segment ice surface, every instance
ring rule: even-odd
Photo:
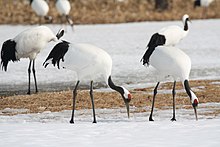
[[[165,22],[143,22],[139,23],[117,24],[93,25],[81,25],[75,26],[75,32],[72,32],[70,27],[63,39],[75,43],[91,43],[104,49],[112,56],[113,62],[113,69],[112,73],[113,79],[118,85],[122,85],[131,88],[139,88],[148,85],[155,84],[156,80],[154,76],[153,68],[147,68],[142,65],[140,61],[146,49],[145,48],[152,34],[164,26],[176,24],[182,26],[181,21],[169,21]],[[220,71],[219,44],[220,28],[219,30],[220,22],[219,18],[214,20],[193,20],[190,26],[190,31],[187,37],[182,40],[178,46],[180,48],[189,55],[192,61],[192,69],[190,79],[218,79]],[[42,64],[52,48],[57,43],[51,42],[47,46],[37,57],[36,64],[38,83],[42,85],[47,84],[50,86],[56,87],[57,83],[66,83],[74,85],[76,78],[74,72],[67,70],[59,70],[51,66],[46,69],[43,68]],[[1,88],[5,87],[5,89],[17,86],[18,85],[27,83],[27,73],[28,59],[22,59],[21,61],[14,63],[9,63],[8,72],[0,71],[0,82]],[[20,26],[0,25],[0,42],[2,43],[6,40],[13,37],[22,31],[33,26]],[[61,25],[48,25],[55,33],[60,29]]]

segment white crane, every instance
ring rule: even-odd
[[[44,49],[47,43],[52,41],[56,41],[61,37],[63,36],[64,32],[65,31],[61,29],[55,36],[54,33],[48,27],[44,26],[40,26],[32,28],[31,28],[24,31],[19,34],[13,39],[9,39],[3,43],[1,53],[1,62],[2,70],[8,71],[7,70],[8,62],[11,61],[18,61],[22,58],[29,58],[30,62],[29,61],[28,74],[28,90],[27,94],[30,94],[30,83],[31,63],[32,65],[32,70],[34,78],[35,84],[36,93],[38,92],[37,83],[35,72],[35,60],[38,54],[39,53],[40,53],[42,49]]]
[[[35,13],[39,16],[39,22],[41,25],[43,17],[46,21],[51,22],[52,22],[52,17],[47,15],[49,10],[49,7],[46,1],[44,0],[30,0],[30,4]]]
[[[181,40],[188,34],[189,30],[189,24],[188,24],[190,21],[189,17],[186,13],[185,15],[183,15],[182,19],[184,26],[183,28],[180,27],[176,25],[174,25],[166,27],[163,28],[156,33],[152,35],[150,40],[147,46],[148,49],[147,50],[142,59],[143,59],[144,62],[142,63],[145,64],[145,63],[149,64],[149,59],[151,55],[154,51],[156,47],[160,45],[169,46],[173,46],[180,42],[180,40]]]
[[[194,8],[199,7],[203,7],[202,17],[206,18],[209,5],[215,0],[195,0],[194,3]]]
[[[176,120],[175,115],[175,90],[176,80],[178,80],[178,77],[182,82],[183,86],[185,89],[190,99],[192,105],[194,109],[196,119],[197,121],[197,113],[198,99],[194,93],[190,88],[189,83],[189,76],[191,68],[191,61],[188,55],[187,55],[181,50],[175,47],[158,46],[153,53],[150,58],[150,65],[152,65],[158,72],[161,76],[172,76],[174,80],[173,91],[172,90],[173,98],[173,116],[171,120],[174,121]],[[153,121],[152,117],[153,113],[155,98],[157,93],[157,89],[159,85],[160,82],[158,82],[154,90],[153,100],[152,105],[151,113],[149,119],[149,121]]]
[[[214,0],[195,0],[194,3],[194,7],[198,7],[196,6],[200,7],[200,6],[204,7],[208,7]]]
[[[99,76],[103,77],[107,85],[109,85],[111,89],[115,90],[120,93],[125,103],[127,110],[128,118],[129,116],[129,103],[131,99],[131,95],[129,91],[123,87],[121,86],[116,86],[113,82],[111,78],[112,62],[112,60],[109,54],[102,49],[92,45],[88,44],[75,44],[64,41],[58,43],[52,50],[46,60],[43,64],[45,68],[46,68],[48,64],[52,64],[55,66],[56,64],[58,68],[62,67],[76,72],[77,76],[78,79],[75,87],[73,91],[73,103],[72,116],[70,122],[70,123],[74,123],[74,116],[75,104],[77,92],[77,88],[81,80],[82,80],[86,77],[91,81],[90,84],[90,95],[92,103],[93,115],[93,123],[96,123],[95,111],[93,97],[93,80]],[[60,60],[62,61],[60,64]]]
[[[69,13],[71,9],[71,6],[69,1],[67,0],[56,0],[55,6],[58,11],[60,15],[61,21],[62,24],[64,21],[64,19],[69,23],[73,31],[73,22],[71,18],[69,17]]]

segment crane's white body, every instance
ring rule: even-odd
[[[71,9],[70,2],[67,0],[57,0],[55,4],[56,7],[60,15],[69,15],[69,13]]]
[[[108,78],[111,74],[112,66],[112,60],[110,56],[107,52],[102,49],[97,47],[90,44],[82,44],[84,43],[78,44],[73,44],[71,43],[67,52],[64,57],[64,62],[61,62],[60,65],[62,67],[75,71],[77,74],[78,79],[81,80],[86,77],[87,79],[92,81],[95,78],[99,75],[103,77],[107,85],[108,83]]]
[[[19,34],[13,39],[16,43],[16,57],[17,59],[24,58],[28,58],[31,60],[35,59],[38,53],[46,46],[48,42],[52,41],[56,41],[58,40],[57,38],[51,30],[51,29],[45,26],[38,26],[24,31]]]
[[[181,50],[175,47],[172,47],[158,46],[153,53],[150,58],[150,64],[156,69],[157,69],[160,74],[160,75],[167,76],[172,76],[176,81],[178,77],[182,81],[189,78],[189,74],[191,69],[191,61],[188,55],[187,55]]]
[[[173,46],[177,44],[186,36],[187,36],[188,32],[189,32],[188,30],[186,31],[182,30],[184,29],[180,27],[175,25],[171,25],[173,26],[170,26],[163,28],[157,32],[160,33],[158,34],[164,35],[166,39],[165,46]]]
[[[182,20],[184,27],[187,25],[187,30],[185,30],[182,28],[176,25],[172,25],[172,26],[165,27],[159,30],[158,32],[160,35],[164,35],[166,40],[166,41],[164,45],[167,46],[173,46],[180,42],[180,40],[181,40],[185,37],[186,37],[189,31],[188,26],[189,17],[186,13],[184,16],[183,14]]]
[[[207,7],[215,0],[200,0],[201,6],[206,7]]]
[[[74,119],[75,101],[77,93],[77,89],[79,82],[85,78],[90,81],[90,95],[92,103],[93,115],[94,119],[93,123],[96,123],[95,110],[94,106],[93,93],[93,82],[97,77],[102,76],[104,79],[107,85],[112,89],[120,93],[125,103],[127,110],[128,116],[129,118],[129,103],[131,99],[131,95],[129,91],[123,87],[121,86],[116,86],[111,79],[112,61],[111,57],[110,56],[107,52],[100,48],[89,44],[76,44],[70,43],[66,41],[61,41],[63,42],[58,43],[52,50],[43,64],[45,68],[51,63],[55,66],[56,64],[58,68],[62,67],[76,72],[78,79],[75,87],[73,91],[73,103],[72,116],[70,122],[70,123],[74,123]]]
[[[159,74],[165,77],[166,76],[172,76],[174,79],[175,82],[179,77],[182,82],[182,83],[184,87],[184,82],[185,80],[189,80],[189,76],[191,68],[191,61],[188,55],[184,53],[181,49],[174,47],[158,46],[153,53],[150,58],[150,64],[157,70]],[[198,101],[198,99],[195,94],[191,91],[190,90],[192,97],[191,102],[193,103],[195,99]]]
[[[46,16],[49,10],[49,7],[46,1],[44,0],[33,0],[33,2],[31,4],[32,9],[35,11],[38,16]]]

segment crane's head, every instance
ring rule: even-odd
[[[187,93],[190,98],[192,105],[193,106],[196,119],[197,120],[198,120],[197,113],[197,109],[199,101],[197,97],[194,93],[190,88],[188,80],[185,80],[184,83],[185,89]]]
[[[198,120],[197,113],[197,109],[199,102],[198,98],[196,96],[192,91],[191,94],[191,98],[192,106],[193,106],[196,119],[197,120]]]
[[[64,30],[65,29],[61,28],[56,35],[57,39],[59,40],[64,34]]]
[[[131,102],[131,95],[129,91],[125,88],[121,86],[122,90],[121,95],[123,99],[126,106],[128,117],[129,118],[130,117],[129,104],[130,100]]]
[[[182,18],[182,20],[184,24],[188,22],[191,22],[190,18],[188,14],[184,14]]]
[[[116,86],[113,82],[111,78],[111,76],[109,76],[108,80],[108,84],[110,87],[111,88],[114,90],[115,90],[120,93],[123,99],[126,106],[128,117],[129,119],[130,115],[129,108],[129,103],[131,100],[131,95],[129,91],[125,88],[122,86]]]

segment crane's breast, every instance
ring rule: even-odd
[[[153,54],[150,59],[150,64],[160,72],[160,73],[166,75],[164,76],[170,75],[177,76],[181,77],[182,76],[188,76],[191,69],[191,61],[188,55],[187,55],[181,50],[175,47],[172,47],[158,46]]]

